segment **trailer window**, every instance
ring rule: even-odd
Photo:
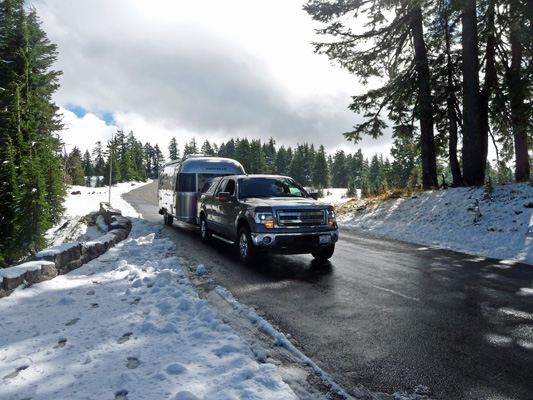
[[[178,186],[177,191],[180,192],[196,192],[196,174],[190,173],[182,173],[178,174]]]

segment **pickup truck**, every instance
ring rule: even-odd
[[[246,264],[251,264],[259,252],[272,252],[286,254],[298,254],[311,253],[316,260],[323,262],[332,257],[339,234],[333,206],[317,201],[316,196],[312,196],[290,177],[274,175],[231,175],[214,178],[199,196],[197,207],[198,212],[197,219],[203,242],[209,242],[214,238],[232,244],[237,244],[239,258]]]

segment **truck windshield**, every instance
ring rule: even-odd
[[[304,198],[308,197],[307,192],[293,180],[288,178],[275,178],[263,177],[252,178],[251,177],[239,179],[239,198],[262,197],[299,197]]]

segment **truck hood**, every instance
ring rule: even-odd
[[[240,199],[241,202],[249,206],[258,207],[292,207],[290,206],[299,207],[314,207],[323,208],[328,206],[330,204],[316,200],[303,198],[281,197],[272,197],[268,198],[248,198]]]

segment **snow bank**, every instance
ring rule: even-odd
[[[175,245],[159,236],[159,229],[131,215],[136,213],[126,204],[120,209],[133,220],[131,236],[100,257],[70,273],[25,289],[17,288],[10,297],[0,299],[1,330],[0,346],[0,391],[2,399],[11,400],[29,398],[36,400],[66,398],[193,399],[296,399],[295,393],[282,380],[275,365],[257,362],[254,354],[238,334],[222,321],[218,311],[197,295],[173,254]]]
[[[533,264],[533,188],[530,183],[496,186],[492,192],[483,187],[479,188],[459,188],[415,194],[407,198],[390,199],[363,211],[353,210],[339,217],[339,225],[344,228],[379,236],[494,258],[514,260]]]

